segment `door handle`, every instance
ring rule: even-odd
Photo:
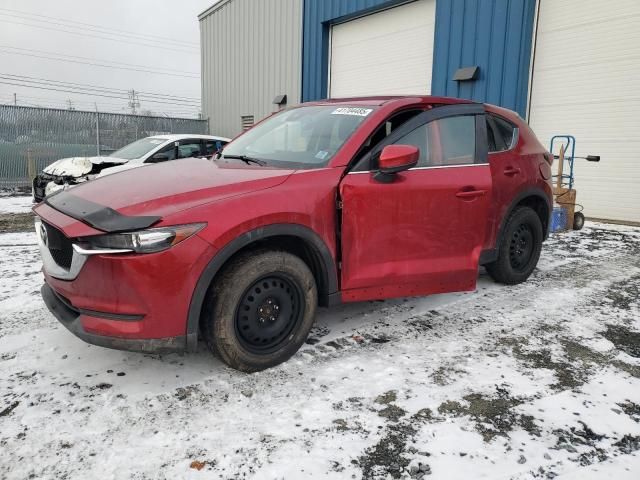
[[[484,196],[487,192],[486,190],[462,190],[456,193],[456,197],[466,200],[473,199],[475,198]]]
[[[503,173],[508,176],[514,176],[521,173],[521,169],[515,167],[510,166],[506,167]]]

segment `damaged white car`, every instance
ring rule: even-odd
[[[61,159],[46,167],[33,181],[33,197],[35,202],[40,202],[47,196],[53,193],[93,179],[102,176],[155,163],[178,159],[198,157],[211,157],[220,151],[230,140],[224,137],[205,135],[159,135],[138,140],[120,149],[108,156],[84,157],[74,157]]]

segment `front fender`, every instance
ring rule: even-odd
[[[242,249],[258,241],[278,236],[288,236],[298,238],[308,246],[314,254],[314,260],[320,271],[319,297],[321,305],[328,305],[338,291],[338,278],[335,260],[330,250],[322,239],[311,229],[303,225],[287,223],[262,226],[246,232],[230,241],[216,253],[204,269],[197,283],[192,296],[188,313],[187,328],[188,349],[193,352],[197,345],[197,336],[201,313],[208,290],[215,277],[229,259]]]

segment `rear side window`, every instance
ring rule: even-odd
[[[487,126],[488,149],[489,153],[509,150],[514,147],[517,139],[517,127],[499,116],[491,114],[486,114]]]
[[[475,117],[471,115],[448,117],[430,122],[417,128],[398,140],[395,144],[414,145],[420,150],[420,157],[418,163],[419,167],[444,166],[449,166],[471,164],[475,163],[475,145],[476,141],[475,128]]]
[[[442,165],[453,165],[470,164],[474,163],[475,157],[475,116],[460,116],[444,118],[431,123],[438,125],[441,147]]]

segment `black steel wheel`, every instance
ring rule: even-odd
[[[284,251],[256,250],[241,254],[232,260],[214,280],[206,300],[201,321],[202,334],[211,350],[220,356],[226,364],[241,371],[254,372],[280,364],[292,356],[305,341],[313,324],[317,302],[317,291],[314,276],[305,262],[297,256]]]
[[[531,226],[527,223],[521,223],[514,229],[509,246],[509,258],[512,269],[516,272],[523,272],[528,266],[534,251],[534,237]]]
[[[543,232],[542,223],[537,213],[531,208],[522,206],[515,209],[510,215],[506,222],[498,244],[498,256],[497,260],[486,265],[486,269],[490,276],[498,282],[506,284],[515,284],[523,282],[529,277],[535,268],[540,256],[543,238]]]
[[[247,350],[254,353],[266,353],[276,350],[302,320],[302,314],[304,310],[304,296],[300,290],[299,285],[283,274],[277,273],[262,278],[253,283],[243,294],[236,313],[235,323],[236,331],[240,341]]]

